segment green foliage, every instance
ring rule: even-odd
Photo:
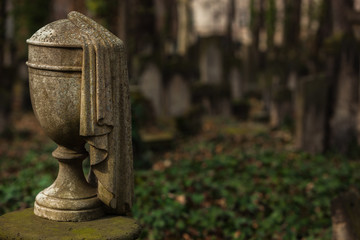
[[[179,144],[178,149],[166,155],[166,167],[157,171],[147,170],[136,170],[135,175],[135,201],[133,209],[134,217],[144,225],[142,239],[331,239],[330,201],[338,194],[357,184],[360,179],[359,162],[345,159],[339,155],[315,156],[291,150],[287,150],[290,142],[288,133],[282,131],[270,132],[262,125],[241,123],[240,126],[228,121],[225,126],[215,122],[216,131],[206,121],[203,127],[211,129],[186,143]],[[55,145],[47,145],[41,152],[29,151],[23,159],[2,158],[0,162],[2,173],[0,177],[0,214],[22,208],[31,206],[37,193],[51,184],[55,178],[57,170],[57,162],[50,156]]]
[[[57,161],[51,158],[51,152],[55,146],[51,145],[44,149],[44,152],[40,153],[29,151],[23,159],[1,159],[1,170],[2,174],[9,173],[10,178],[2,176],[0,179],[1,183],[0,188],[0,214],[11,211],[32,206],[36,195],[42,190],[50,185],[55,180],[57,169]],[[15,175],[13,171],[16,171]]]
[[[185,145],[183,150],[189,154],[188,158],[182,159],[163,171],[146,171],[136,172],[136,181],[134,215],[144,226],[143,238],[150,239],[181,239],[188,235],[192,239],[204,239],[210,236],[214,239],[331,239],[331,229],[330,201],[339,193],[359,181],[360,175],[356,170],[360,163],[347,160],[337,156],[311,156],[302,152],[288,151],[277,152],[267,145],[269,140],[274,141],[266,134],[261,134],[254,139],[261,144],[254,144],[252,148],[243,148],[232,145],[233,139],[228,136],[194,144]],[[227,150],[216,155],[219,143],[228,145]],[[209,151],[209,157],[200,159],[196,157],[198,152]]]

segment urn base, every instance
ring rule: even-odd
[[[74,222],[87,221],[97,219],[103,216],[104,215],[104,211],[102,206],[90,209],[75,210],[50,208],[42,206],[35,202],[34,207],[34,214],[40,217],[55,221]],[[96,197],[93,201],[98,200]],[[63,199],[60,201],[64,201]]]
[[[97,196],[97,189],[86,181],[82,168],[82,161],[89,154],[84,150],[73,150],[59,145],[52,155],[59,160],[59,172],[57,177],[53,184],[39,193],[36,197],[34,207],[34,214],[40,217],[56,221],[67,221],[72,222],[87,221],[99,218],[104,215],[104,205]]]
[[[65,199],[53,197],[45,195],[42,190],[37,196],[34,205],[34,214],[40,217],[56,221],[67,221],[74,222],[83,221],[87,221],[99,218],[104,215],[103,205],[96,195],[92,197],[84,199]]]

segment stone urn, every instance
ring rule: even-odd
[[[116,144],[129,140],[129,134],[124,132],[122,125],[126,125],[119,116],[121,109],[129,109],[129,103],[125,101],[120,101],[115,98],[126,94],[127,80],[120,74],[113,76],[113,70],[109,69],[118,56],[122,57],[113,66],[117,67],[117,72],[127,74],[126,69],[121,69],[121,61],[123,55],[119,54],[107,59],[102,49],[119,53],[119,45],[113,44],[120,41],[92,20],[77,12],[72,12],[67,19],[58,20],[45,26],[36,32],[27,42],[29,47],[28,54],[28,62],[30,93],[32,105],[35,115],[45,132],[58,146],[51,156],[59,161],[59,173],[53,184],[39,193],[35,199],[34,210],[35,215],[45,218],[58,221],[86,221],[101,217],[105,211],[122,214],[126,214],[124,207],[128,210],[131,206],[132,192],[132,157],[124,159],[126,150],[122,150],[122,155],[117,152],[121,148]],[[87,142],[90,146],[90,157],[92,178],[92,184],[85,178],[82,167],[82,162],[89,154],[84,147]],[[110,115],[109,120],[106,124],[101,123]],[[111,93],[104,97],[101,92]],[[110,39],[107,45],[103,43],[106,39]],[[105,115],[99,111],[106,109]],[[101,66],[101,60],[107,61]],[[124,144],[131,147],[131,138],[130,143]],[[106,47],[100,48],[99,43]],[[130,115],[127,111],[123,115]],[[104,83],[105,79],[111,79]],[[117,108],[119,112],[113,111]],[[96,104],[92,104],[93,99]],[[125,141],[123,135],[127,137]]]

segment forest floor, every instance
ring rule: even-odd
[[[136,169],[135,174],[135,201],[132,214],[144,227],[142,239],[331,239],[331,226],[330,203],[335,196],[352,187],[356,187],[360,179],[359,161],[348,159],[340,155],[333,154],[321,155],[310,155],[295,149],[293,145],[293,137],[290,131],[285,129],[271,130],[264,123],[248,122],[239,122],[232,119],[216,118],[205,118],[200,133],[194,136],[178,139],[171,149],[153,154],[153,163],[151,169]],[[50,141],[42,131],[33,116],[28,114],[18,119],[12,132],[0,140],[0,214],[7,212],[32,206],[34,198],[39,191],[50,185],[56,176],[57,164],[51,156],[51,151],[55,149],[55,144]]]

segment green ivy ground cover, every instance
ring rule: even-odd
[[[239,128],[236,126],[218,129],[210,129],[211,134],[181,145],[173,153],[163,155],[162,169],[155,171],[136,171],[136,201],[133,214],[144,226],[143,239],[331,239],[331,227],[330,202],[336,195],[352,186],[358,186],[360,178],[359,162],[351,161],[339,156],[312,156],[291,149],[291,141],[286,132],[270,132],[256,125],[248,125]]]
[[[198,136],[179,142],[176,148],[166,153],[159,154],[151,170],[137,170],[135,174],[135,203],[133,209],[134,216],[144,227],[142,239],[331,239],[330,201],[338,194],[352,187],[358,187],[360,178],[359,162],[336,155],[322,156],[312,156],[292,149],[290,133],[284,131],[270,131],[262,125],[220,121],[204,125],[204,131]],[[32,206],[35,197],[38,192],[52,183],[56,175],[57,163],[49,156],[55,145],[49,145],[26,153],[24,158],[13,158],[4,155],[0,156],[0,214],[18,209]]]

